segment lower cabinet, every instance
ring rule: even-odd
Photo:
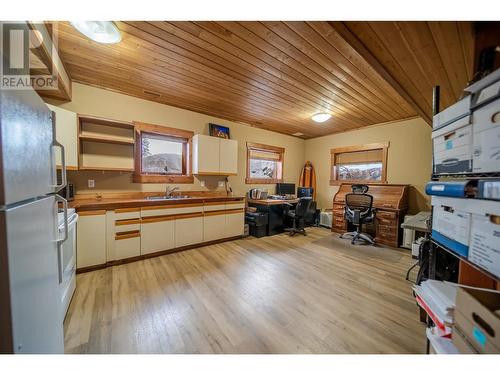
[[[175,221],[175,247],[181,247],[199,243],[203,242],[203,213],[197,214],[188,214],[184,217],[177,217]]]
[[[148,254],[170,249],[175,247],[175,220],[171,218],[143,218],[141,225],[141,255]]]
[[[244,209],[238,209],[236,210],[230,210],[226,211],[225,220],[225,232],[224,237],[232,237],[239,236],[243,235],[244,225]]]
[[[141,241],[141,235],[140,231],[135,231],[131,232],[118,233],[115,235],[114,248],[114,259],[116,260],[129,258],[138,256],[140,255]]]
[[[220,211],[206,212],[205,211],[203,219],[203,242],[218,240],[225,237],[225,224],[226,220],[225,215],[225,211],[224,210]]]
[[[102,210],[103,211],[87,211],[79,212],[79,218],[77,228],[77,268],[81,268],[104,264],[106,263],[106,211]]]

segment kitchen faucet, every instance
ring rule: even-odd
[[[166,187],[165,194],[166,197],[170,197],[174,191],[175,191],[179,189],[178,187],[169,188],[168,184]]]

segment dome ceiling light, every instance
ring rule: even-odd
[[[75,21],[70,24],[81,33],[90,39],[96,42],[104,44],[115,44],[121,42],[121,35],[119,30],[115,24],[111,21]]]

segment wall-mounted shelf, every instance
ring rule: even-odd
[[[135,135],[133,123],[124,122],[108,119],[80,115],[78,116],[79,130],[78,128],[79,169],[85,171],[101,171],[134,172],[134,161]]]

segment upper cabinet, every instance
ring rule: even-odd
[[[65,152],[65,158],[66,168],[72,170],[78,169],[78,153],[77,138],[78,140],[77,114],[73,112],[52,105],[46,104],[56,115],[56,140],[64,146]],[[60,153],[56,152],[56,162],[57,166],[61,166],[61,160]]]
[[[238,171],[238,142],[235,140],[226,139],[204,135],[195,135],[193,138],[193,174],[204,175],[236,175]]]

